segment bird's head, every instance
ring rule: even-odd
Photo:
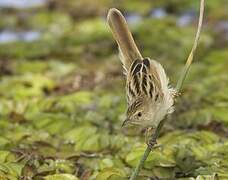
[[[136,125],[144,127],[148,126],[148,123],[152,121],[153,116],[154,112],[153,111],[153,107],[152,109],[148,100],[145,99],[147,98],[139,97],[141,98],[137,98],[133,103],[129,105],[127,109],[126,118],[122,125],[122,127],[127,125],[129,124]]]

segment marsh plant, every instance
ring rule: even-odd
[[[144,58],[141,54],[128,27],[126,20],[119,10],[115,9],[110,9],[107,18],[108,23],[119,48],[120,57],[126,77],[126,81],[127,111],[126,115],[127,117],[122,126],[130,124],[136,125],[140,127],[146,128],[146,139],[147,147],[138,165],[130,178],[132,180],[136,179],[141,169],[149,154],[155,145],[157,138],[166,118],[174,111],[174,103],[175,97],[177,97],[185,79],[193,60],[194,54],[198,44],[202,25],[204,9],[204,0],[200,0],[200,12],[198,26],[193,46],[187,60],[179,79],[175,88],[172,88],[169,84],[168,78],[162,65],[158,62],[149,58]]]

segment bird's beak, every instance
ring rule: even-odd
[[[122,124],[122,127],[126,126],[130,120],[129,119],[125,119]]]

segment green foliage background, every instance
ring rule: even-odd
[[[143,153],[146,146],[144,142],[143,130],[136,130],[134,126],[127,129],[121,129],[121,122],[123,121],[126,104],[124,88],[124,78],[118,56],[117,47],[105,21],[107,10],[111,7],[116,7],[123,11],[126,16],[138,14],[141,20],[129,23],[137,43],[145,56],[158,60],[165,68],[170,78],[171,84],[175,84],[192,45],[196,28],[196,18],[191,24],[184,26],[177,26],[178,18],[187,11],[195,10],[197,16],[199,4],[197,0],[185,0],[181,1],[173,0],[145,0],[141,1],[133,0],[101,1],[83,0],[70,1],[52,0],[40,7],[23,9],[0,9],[0,30],[9,29],[17,32],[29,30],[36,30],[42,33],[38,40],[30,42],[18,41],[0,44],[0,179],[7,180],[25,179],[88,180],[116,180],[127,179]],[[227,73],[228,65],[228,16],[227,11],[228,5],[225,0],[206,0],[206,6],[205,19],[201,39],[193,66],[184,86],[183,95],[178,101],[175,112],[164,128],[158,142],[161,146],[151,153],[139,178],[143,180],[149,177],[161,179],[224,179],[228,179],[228,77]],[[166,10],[167,14],[164,18],[150,18],[150,12],[161,7]]]

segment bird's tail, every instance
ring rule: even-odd
[[[113,8],[109,10],[107,18],[107,21],[109,25],[113,35],[119,47],[120,54],[121,60],[125,69],[128,71],[130,67],[134,60],[138,59],[142,60],[143,59],[142,56],[137,47],[131,33],[129,29],[126,21],[124,17],[119,10]]]

